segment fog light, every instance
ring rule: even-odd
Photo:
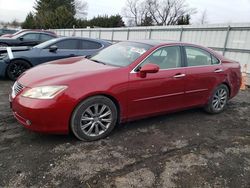
[[[31,125],[31,121],[27,120],[26,119],[26,124],[30,126]]]

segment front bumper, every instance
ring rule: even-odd
[[[10,95],[10,101],[14,116],[24,127],[30,130],[37,132],[46,133],[50,133],[67,134],[69,130],[69,125],[71,113],[73,108],[71,102],[62,98],[58,98],[57,100],[47,100],[33,99],[22,97],[21,95],[17,95],[14,99]]]

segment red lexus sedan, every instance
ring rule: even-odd
[[[95,140],[106,137],[118,123],[196,107],[203,107],[208,112],[214,114],[222,112],[225,108],[228,101],[238,93],[241,81],[240,63],[229,60],[210,49],[195,45],[183,43],[152,41],[129,41],[115,44],[103,50],[89,59],[78,57],[55,61],[38,66],[27,71],[15,82],[10,99],[14,115],[23,126],[34,131],[48,133],[67,133],[71,130],[79,140]]]

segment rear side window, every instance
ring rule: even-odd
[[[187,66],[204,66],[208,65],[219,64],[219,60],[212,55],[208,52],[202,49],[194,47],[190,47],[189,46],[185,47],[185,48],[187,59]]]
[[[65,40],[58,42],[53,45],[55,45],[59,48],[57,49],[78,49],[78,40],[71,39],[69,40]]]
[[[101,44],[97,42],[85,40],[81,40],[81,49],[98,49],[102,47],[102,44]]]
[[[23,38],[25,40],[39,40],[39,34],[37,33],[28,33],[30,34],[26,34],[20,37]]]
[[[45,34],[41,34],[40,36],[40,40],[43,41],[43,42],[51,39],[55,37]]]

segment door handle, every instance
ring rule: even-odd
[[[223,72],[223,70],[221,69],[217,69],[213,72],[218,73]]]
[[[176,78],[181,78],[186,76],[186,74],[177,74],[173,77]]]

